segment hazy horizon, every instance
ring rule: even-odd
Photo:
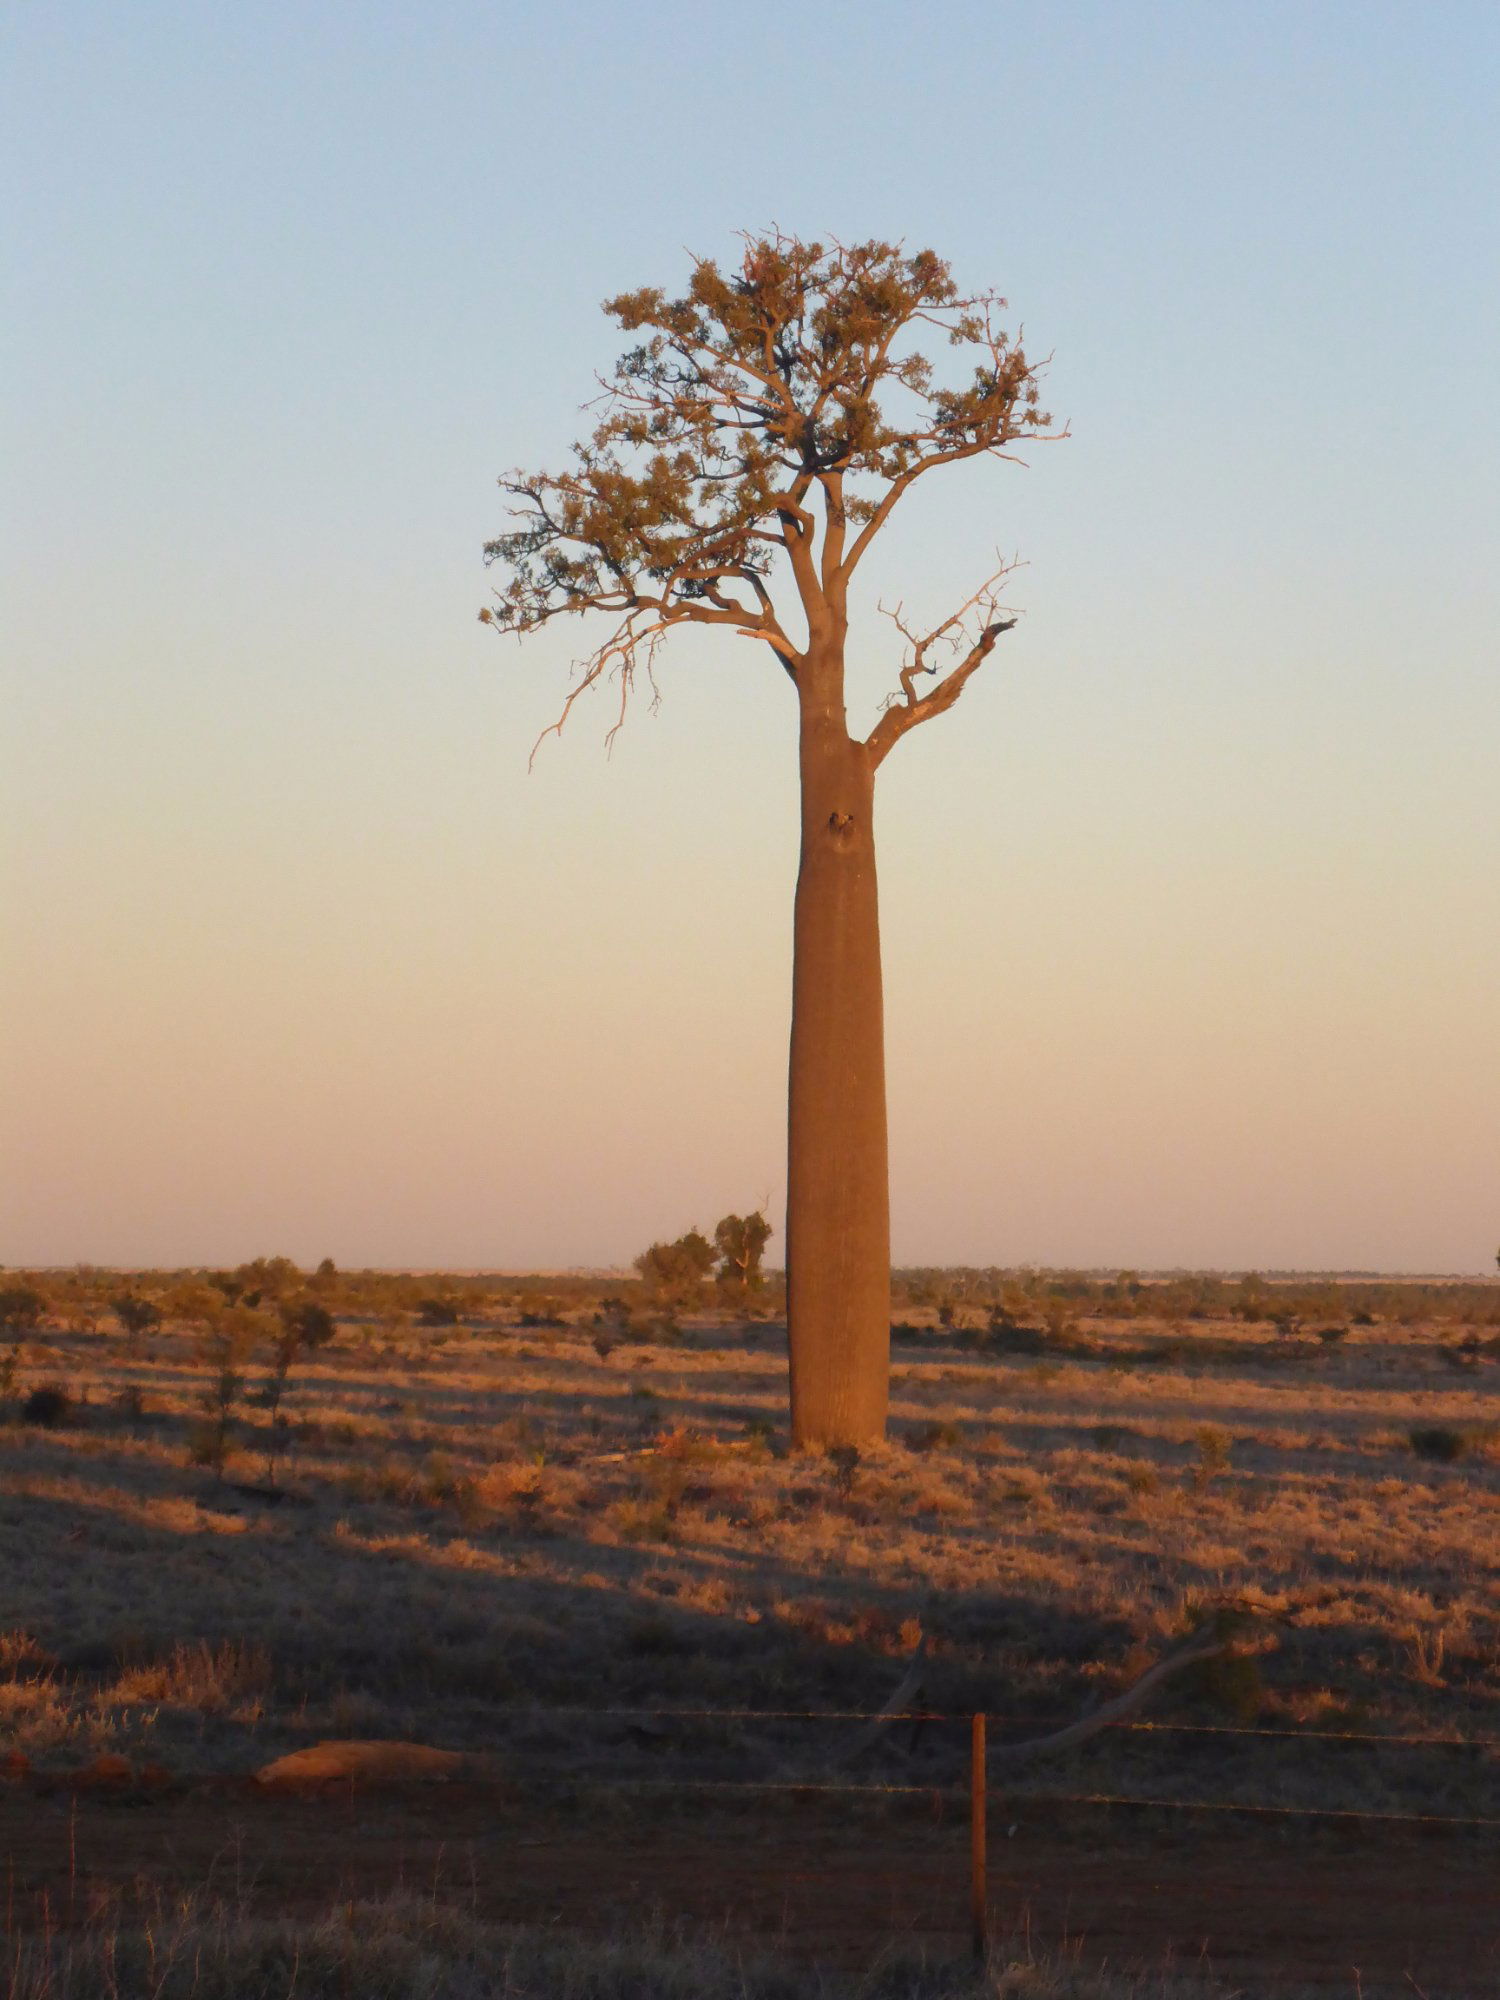
[[[10,1266],[235,1264],[260,1253],[392,1269],[611,1268],[656,1239],[766,1201],[780,1240],[795,818],[794,714],[784,679],[748,646],[677,633],[661,657],[662,711],[639,706],[605,760],[606,696],[526,762],[565,694],[569,634],[504,647],[477,623],[506,467],[559,463],[615,342],[597,302],[625,285],[681,283],[690,251],[732,256],[737,228],[906,238],[1006,293],[1073,435],[1018,466],[965,467],[913,499],[870,578],[851,655],[858,719],[895,683],[879,595],[935,620],[1008,553],[1021,620],[956,711],[896,747],[878,789],[897,1264],[1490,1274],[1500,1233],[1500,825],[1495,327],[1500,14],[1477,6],[1191,7],[946,8],[938,27],[885,3],[797,22],[797,62],[764,76],[730,22],[667,4],[625,46],[598,0],[550,8],[214,10],[62,4],[14,11],[3,39],[9,347],[5,844],[0,1256]]]
[[[1451,1271],[1245,1268],[1105,1266],[1085,1267],[979,1264],[938,1265],[918,1264],[892,1265],[892,1279],[918,1271],[998,1272],[1049,1278],[1076,1278],[1105,1283],[1126,1276],[1147,1285],[1197,1277],[1229,1282],[1253,1278],[1269,1283],[1326,1282],[1500,1285],[1500,1273]],[[337,1266],[340,1276],[416,1277],[511,1280],[527,1279],[622,1280],[635,1275],[632,1263],[606,1265],[399,1265]],[[196,1260],[163,1267],[129,1262],[100,1263],[82,1259],[66,1264],[0,1265],[0,1272],[29,1272],[38,1275],[98,1274],[193,1273],[232,1270],[255,1260],[247,1257],[216,1263]],[[766,1278],[776,1283],[785,1280],[785,1268],[769,1260],[763,1267]],[[310,1259],[297,1267],[310,1274],[323,1261]]]

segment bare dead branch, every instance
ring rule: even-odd
[[[1211,1632],[1200,1632],[1148,1669],[1120,1695],[1060,1730],[1015,1744],[992,1746],[989,1753],[992,1767],[997,1763],[1008,1768],[1069,1749],[1134,1714],[1157,1688],[1191,1666],[1233,1652],[1234,1639]]]
[[[880,607],[896,626],[908,648],[899,672],[901,695],[891,697],[865,744],[877,767],[897,740],[912,728],[953,706],[967,683],[992,650],[999,637],[1018,622],[1016,616],[1000,617],[997,612],[1005,580],[1019,564],[1013,559],[1002,563],[954,612],[920,638],[906,623],[903,606],[898,604],[894,611]],[[934,648],[945,646],[965,653],[956,666],[923,696],[916,686],[918,675],[936,676],[940,669],[929,660]]]
[[[1199,1630],[1155,1663],[1119,1695],[1059,1730],[1017,1743],[992,1746],[989,1753],[991,1767],[1016,1768],[1037,1758],[1059,1754],[1120,1723],[1138,1711],[1159,1687],[1192,1666],[1234,1653],[1243,1644],[1235,1629],[1242,1619],[1232,1611],[1217,1618],[1212,1626]],[[866,1750],[909,1706],[919,1687],[925,1654],[925,1640],[914,1655],[907,1674],[891,1698],[830,1763],[829,1768],[838,1768]]]
[[[651,625],[636,625],[637,614],[633,610],[605,643],[576,667],[577,677],[556,719],[539,734],[528,757],[528,771],[532,768],[542,743],[550,735],[561,735],[575,703],[588,690],[612,673],[619,681],[621,698],[618,716],[605,737],[608,748],[623,724],[636,672],[642,668],[652,676],[655,652],[669,621],[663,619]]]
[[[926,1664],[926,1637],[924,1633],[915,1648],[902,1679],[887,1701],[829,1761],[826,1768],[833,1771],[846,1765],[867,1750],[908,1708],[920,1690]]]

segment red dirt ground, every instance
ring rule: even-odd
[[[961,1952],[967,1940],[967,1829],[962,1814],[864,1823],[810,1800],[789,1801],[773,1811],[644,1813],[633,1807],[546,1809],[501,1788],[455,1785],[271,1796],[244,1782],[152,1791],[49,1789],[22,1781],[0,1786],[0,1868],[7,1872],[9,1921],[24,1929],[44,1905],[54,1925],[81,1919],[100,1894],[144,1880],[164,1888],[211,1888],[264,1909],[299,1910],[406,1887],[474,1908],[482,1917],[600,1929],[655,1913],[728,1927],[800,1953],[862,1961],[889,1943]],[[1500,1992],[1500,1874],[1494,1834],[1277,1823],[1030,1807],[1012,1836],[1003,1815],[992,1829],[991,1899],[995,1931],[1026,1930],[1038,1946],[1077,1945],[1084,1961],[1124,1966],[1207,1962],[1218,1975],[1262,1993],[1294,1979],[1342,1992]]]

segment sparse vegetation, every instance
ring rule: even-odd
[[[731,1311],[706,1283],[680,1347],[653,1335],[658,1310],[639,1278],[458,1278],[342,1272],[326,1276],[310,1317],[306,1286],[256,1308],[218,1288],[205,1326],[202,1273],[47,1276],[48,1329],[2,1351],[18,1367],[0,1434],[0,1558],[8,1583],[0,1655],[0,1747],[56,1770],[108,1753],[170,1770],[243,1770],[326,1737],[391,1738],[500,1753],[521,1788],[723,1769],[747,1775],[817,1768],[827,1735],[797,1720],[621,1724],[611,1709],[870,1711],[885,1701],[923,1641],[923,1699],[939,1712],[1002,1709],[1022,1736],[1086,1713],[1227,1601],[1256,1614],[1265,1645],[1209,1661],[1154,1697],[1151,1731],[1101,1733],[1067,1763],[1006,1780],[1012,1810],[1054,1788],[1418,1813],[1491,1812],[1489,1766],[1436,1745],[1350,1756],[1303,1733],[1500,1737],[1500,1631],[1487,1580],[1500,1565],[1500,1455],[1492,1446],[1495,1287],[1349,1288],[1346,1339],[1288,1341],[1276,1331],[1277,1280],[1266,1278],[1252,1318],[1234,1281],[1117,1281],[1026,1273],[899,1274],[906,1338],[895,1356],[891,1442],[810,1454],[787,1449],[783,1327]],[[950,1785],[956,1746],[938,1727],[917,1743],[883,1738],[860,1776]],[[87,1328],[122,1288],[165,1305],[147,1353]],[[24,1398],[65,1383],[72,1420],[50,1428],[18,1420]],[[464,1333],[419,1324],[421,1300],[461,1298]],[[1272,1731],[1234,1746],[1173,1727],[1228,1722]],[[245,1457],[265,1484],[201,1478]],[[1014,1351],[1003,1328],[1036,1334]]]
[[[1258,1663],[1260,1713],[1282,1727],[1345,1718],[1387,1729],[1455,1728],[1500,1735],[1495,1617],[1480,1581],[1500,1562],[1500,1456],[1490,1446],[1494,1287],[1427,1287],[1423,1319],[1410,1292],[1346,1289],[1377,1316],[1334,1345],[1276,1333],[1274,1278],[1249,1319],[1236,1281],[1117,1282],[1012,1272],[898,1276],[908,1331],[895,1363],[890,1443],[811,1457],[786,1450],[782,1327],[734,1314],[702,1279],[688,1347],[663,1344],[645,1281],[325,1274],[319,1296],[288,1288],[274,1310],[225,1301],[201,1324],[201,1273],[53,1280],[63,1327],[4,1352],[24,1368],[10,1393],[0,1537],[11,1639],[68,1671],[0,1681],[0,1720],[13,1746],[54,1759],[103,1748],[240,1765],[357,1719],[360,1732],[527,1747],[511,1703],[540,1687],[549,1702],[857,1706],[885,1699],[906,1624],[928,1635],[929,1696],[941,1707],[1004,1698],[1007,1713],[1064,1718],[1169,1640],[1204,1588],[1274,1606],[1280,1649]],[[260,1648],[273,1667],[255,1707],[146,1700],[140,1672],[198,1643]],[[125,1292],[172,1301],[146,1355],[73,1325]],[[1257,1750],[1283,1796],[1362,1797],[1357,1764],[1312,1762]],[[1095,1761],[1188,1784],[1166,1737],[1100,1741]],[[620,1635],[645,1613],[678,1635],[644,1682]],[[1422,1771],[1380,1768],[1377,1794],[1414,1803],[1463,1774]],[[13,1421],[47,1384],[66,1385],[73,1420],[50,1428]],[[1250,1697],[1205,1675],[1173,1700],[1219,1710]],[[421,1300],[461,1299],[465,1334],[418,1323]],[[202,1484],[189,1461],[221,1473],[243,1454],[265,1484]],[[578,1755],[604,1773],[622,1754],[590,1736]],[[1444,1353],[1472,1339],[1473,1370],[1454,1374]],[[938,1323],[950,1298],[967,1324]],[[1017,1352],[1004,1328],[1033,1330]]]

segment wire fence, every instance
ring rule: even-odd
[[[1181,1798],[1150,1790],[1034,1788],[997,1779],[990,1762],[989,1725],[1002,1718],[948,1708],[800,1709],[636,1706],[530,1705],[491,1710],[491,1719],[543,1723],[563,1719],[693,1725],[804,1723],[825,1728],[858,1724],[861,1733],[837,1747],[837,1755],[868,1755],[881,1733],[924,1724],[962,1727],[968,1753],[961,1761],[940,1743],[933,1777],[844,1775],[827,1757],[815,1770],[723,1773],[687,1768],[654,1772],[539,1769],[530,1776],[546,1779],[548,1808],[578,1809],[584,1825],[594,1800],[641,1798],[679,1806],[747,1807],[778,1800],[790,1808],[858,1807],[883,1802],[930,1803],[935,1820],[955,1830],[967,1823],[967,1841],[948,1847],[942,1869],[956,1908],[961,1876],[966,1886],[973,1954],[981,1962],[989,1957],[992,1896],[1014,1896],[990,1865],[989,1820],[992,1809],[1008,1821],[1001,1838],[1010,1839],[1022,1828],[1047,1835],[1056,1819],[1067,1840],[1071,1815],[1130,1813],[1369,1832],[1490,1836],[1500,1829],[1500,1811],[1433,1810],[1216,1796]],[[1101,1723],[1101,1731],[1287,1744],[1376,1746],[1391,1751],[1495,1752],[1500,1740],[1485,1736],[1150,1721],[1122,1718]],[[352,1823],[378,1823],[380,1792],[400,1777],[377,1766],[361,1771],[356,1761],[347,1772],[279,1780],[273,1788],[346,1794]],[[523,1774],[517,1769],[493,1777],[466,1768],[442,1773],[475,1784],[467,1811],[482,1823]],[[222,1777],[175,1782],[175,1790],[233,1797],[237,1811],[259,1786]],[[76,1795],[68,1825],[67,1880],[76,1884],[78,1800]],[[854,1821],[839,1838],[855,1854],[868,1837]],[[1008,1725],[1035,1729],[1037,1719],[1008,1716]],[[74,1780],[78,1792],[91,1789],[86,1772]],[[756,1748],[741,1741],[733,1745],[736,1758]],[[819,1818],[817,1839],[826,1840],[829,1822]],[[785,1759],[785,1745],[766,1746],[772,1755]],[[763,1842],[775,1867],[776,1840]],[[375,1750],[377,1745],[348,1744],[348,1751]],[[1123,1836],[1117,1844],[1122,1859],[1131,1851]],[[1100,1837],[1101,1849],[1113,1849],[1113,1839]],[[280,1837],[270,1821],[265,1838]],[[1486,1842],[1482,1867],[1494,1852]],[[699,1823],[707,1840],[712,1822]],[[1091,1832],[1087,1819],[1071,1823]]]
[[[1500,1817],[1453,1814],[1427,1814],[1374,1809],[1296,1806],[1229,1800],[1187,1800],[1127,1793],[1067,1793],[1026,1794],[1026,1805],[1139,1808],[1291,1819],[1473,1828],[1500,1828]],[[810,1778],[767,1780],[662,1777],[605,1778],[599,1786],[611,1793],[636,1793],[811,1797],[836,1796],[854,1799],[892,1797],[960,1802],[969,1796],[961,1785],[873,1782],[859,1783]],[[1001,1794],[992,1786],[986,1788],[991,1798]]]
[[[892,1726],[917,1723],[969,1724],[973,1711],[906,1709],[894,1711],[719,1708],[685,1708],[548,1704],[497,1712],[531,1720],[570,1717],[671,1722],[698,1721],[887,1723]],[[1477,1736],[1395,1734],[1386,1732],[1289,1728],[1122,1719],[1100,1723],[1101,1732],[1181,1734],[1306,1742],[1350,1742],[1393,1747],[1443,1747],[1500,1751],[1500,1738]],[[989,1722],[1018,1727],[1037,1727],[1039,1718],[985,1711]]]

